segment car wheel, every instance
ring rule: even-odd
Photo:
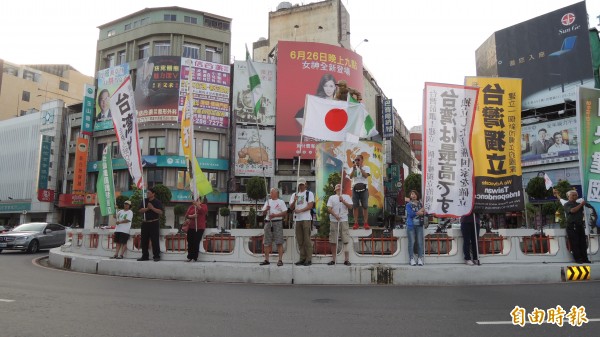
[[[27,253],[37,253],[39,250],[39,242],[36,240],[32,240],[29,245],[27,251]]]
[[[2,249],[0,249],[0,254],[2,251]]]

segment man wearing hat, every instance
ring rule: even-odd
[[[147,197],[139,208],[139,212],[143,214],[143,219],[141,229],[141,240],[142,256],[137,261],[145,261],[149,260],[149,241],[152,241],[153,259],[155,262],[160,261],[159,227],[159,218],[163,211],[163,204],[155,196],[156,190],[152,187],[147,190]]]
[[[348,217],[349,209],[353,207],[353,203],[351,197],[348,195],[342,194],[341,188],[341,184],[337,184],[335,187],[335,194],[329,197],[327,204],[330,221],[330,228],[329,241],[331,246],[332,256],[332,261],[327,264],[330,265],[336,265],[337,245],[338,239],[341,231],[341,236],[344,247],[344,258],[345,256],[344,264],[350,267],[348,245],[350,241],[348,223]]]
[[[129,238],[130,234],[129,234],[131,227],[133,216],[133,212],[130,210],[131,206],[131,201],[127,199],[124,203],[124,209],[118,211],[115,217],[116,219],[116,226],[114,234],[114,240],[116,244],[116,248],[115,255],[110,258],[119,259],[123,259],[127,246],[127,242]]]
[[[299,178],[297,183],[298,187],[298,191],[290,196],[290,209],[293,210],[295,225],[295,233],[298,246],[300,253],[300,259],[294,264],[299,265],[309,266],[312,264],[312,244],[311,240],[312,220],[311,210],[313,207],[315,199],[313,193],[307,190],[305,178]]]

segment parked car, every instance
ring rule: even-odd
[[[30,253],[35,253],[42,249],[59,247],[66,243],[66,228],[60,224],[41,222],[34,222],[22,224],[16,227],[9,232],[0,234],[0,253],[3,250],[21,250]]]
[[[0,233],[8,232],[10,229],[10,227],[6,226],[0,225]]]

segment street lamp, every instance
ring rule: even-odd
[[[356,51],[361,44],[365,42],[369,42],[369,40],[365,38],[366,39],[364,39],[354,48],[354,52],[356,52]]]

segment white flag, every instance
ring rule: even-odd
[[[551,189],[549,188],[553,187],[553,183],[550,178],[545,172],[544,175],[544,180],[546,189]]]
[[[306,113],[303,131],[304,135],[323,140],[338,141],[346,141],[354,143],[358,142],[367,112],[362,104],[344,101],[326,99],[311,95],[307,95],[305,109]]]

